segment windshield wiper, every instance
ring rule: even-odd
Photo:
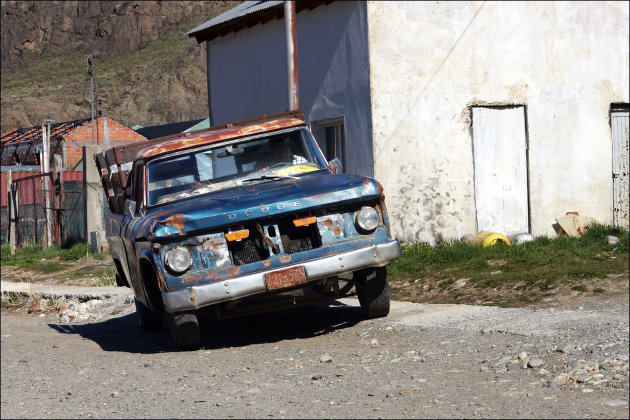
[[[261,176],[253,178],[243,179],[242,182],[248,182],[262,180],[267,180],[283,178],[284,179],[297,179],[299,178],[295,176],[281,175],[261,175]]]

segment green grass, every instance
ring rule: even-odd
[[[461,278],[470,278],[467,283],[479,288],[517,287],[521,290],[536,288],[541,291],[546,291],[554,288],[562,282],[569,284],[577,283],[581,280],[621,273],[628,271],[629,246],[628,231],[600,225],[593,225],[580,237],[559,237],[552,239],[545,237],[538,237],[532,242],[517,246],[511,246],[501,243],[494,246],[483,248],[459,241],[441,242],[433,246],[424,243],[403,247],[401,257],[388,268],[390,280],[411,282],[419,278],[431,278],[442,290],[450,288],[453,282]],[[620,243],[613,245],[606,244],[603,238],[607,235],[613,235],[620,238]]]
[[[30,269],[44,273],[49,273],[61,271],[70,267],[69,263],[77,261],[87,256],[89,250],[86,244],[76,244],[67,250],[56,246],[44,248],[38,246],[30,245],[24,246],[12,255],[8,244],[3,244],[1,248],[1,256],[0,265],[5,266],[15,266]]]

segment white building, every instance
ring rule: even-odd
[[[555,218],[573,210],[604,223],[628,227],[629,2],[364,2],[297,1],[296,7],[300,108],[328,157],[340,156],[346,171],[376,177],[384,186],[394,235],[406,242],[448,240],[485,230],[507,234],[528,231],[535,235],[554,235]],[[209,105],[215,125],[288,109],[283,2],[250,0],[188,32],[207,46]]]

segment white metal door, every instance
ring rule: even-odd
[[[472,107],[475,183],[475,193],[477,212],[477,232],[486,231],[502,233],[508,235],[515,233],[529,232],[527,174],[525,108],[521,106],[509,108]]]
[[[629,228],[629,181],[630,176],[629,153],[629,112],[611,112],[611,119],[613,154],[613,220],[614,226],[627,229]]]

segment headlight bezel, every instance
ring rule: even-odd
[[[354,217],[354,223],[357,230],[361,233],[368,234],[374,232],[381,222],[380,214],[374,207],[368,206],[362,206],[359,210],[355,212]]]
[[[181,275],[187,271],[192,267],[193,259],[191,251],[187,247],[183,246],[174,246],[165,251],[164,258],[164,263],[167,269],[173,273],[177,275]],[[188,260],[182,264],[176,267],[177,261],[177,255],[173,254],[183,251],[182,255]]]

